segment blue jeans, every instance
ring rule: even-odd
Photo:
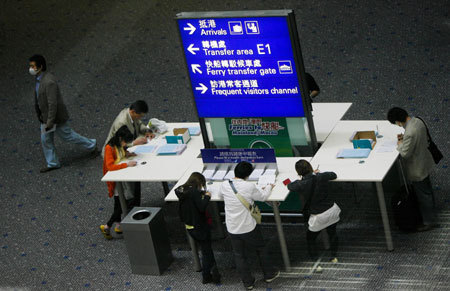
[[[425,225],[430,225],[436,223],[436,216],[434,206],[433,196],[433,192],[431,183],[430,176],[427,176],[424,180],[420,181],[415,181],[411,182],[418,200],[419,204],[419,208],[422,215],[423,223]]]
[[[56,155],[56,150],[54,144],[54,136],[55,132],[59,137],[65,141],[68,142],[79,145],[88,150],[93,150],[96,146],[96,139],[89,139],[80,135],[71,129],[67,122],[66,122],[62,124],[57,124],[56,129],[54,132],[46,133],[41,133],[41,142],[45,158],[47,163],[47,167],[60,167],[60,163]]]

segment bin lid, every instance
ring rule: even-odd
[[[161,209],[162,208],[156,207],[134,207],[121,222],[122,226],[124,224],[148,224],[158,213]]]

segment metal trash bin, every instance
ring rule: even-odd
[[[169,266],[173,259],[165,223],[161,208],[151,207],[134,207],[122,221],[121,224],[128,254],[132,271],[133,274],[156,275],[161,275]]]

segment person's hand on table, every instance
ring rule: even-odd
[[[125,155],[126,157],[127,158],[137,156],[137,154],[126,151]]]
[[[315,169],[313,172],[316,174],[320,172],[320,170],[319,169]]]
[[[400,145],[403,141],[403,139],[404,135],[402,134],[398,134],[397,137],[397,141],[398,139],[397,144],[398,145]]]
[[[261,188],[264,189],[268,186],[271,187],[272,190],[275,186],[275,184],[269,184]]]
[[[147,138],[145,137],[140,137],[138,138],[133,141],[133,145],[139,145],[146,144],[147,142]]]
[[[211,197],[211,194],[208,190],[207,192],[206,190],[205,195]]]
[[[132,167],[136,166],[137,162],[135,161],[128,161],[127,163],[128,167]]]

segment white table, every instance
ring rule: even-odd
[[[110,181],[130,182],[134,181],[149,182],[172,181],[178,181],[193,161],[200,153],[200,149],[204,148],[203,140],[201,135],[197,136],[192,136],[185,151],[181,155],[173,156],[157,156],[156,153],[146,154],[140,154],[138,158],[146,162],[146,164],[127,168],[117,171],[109,171],[102,179],[103,182]],[[350,107],[352,103],[313,103],[313,117],[317,136],[319,142],[323,142]],[[199,126],[199,122],[191,122],[187,123],[168,123],[169,131],[157,137],[157,139],[164,138],[165,135],[171,135],[173,128],[178,128]],[[208,133],[210,141],[212,136]]]
[[[322,143],[326,140],[328,136],[336,125],[342,118],[348,110],[351,107],[352,103],[312,103],[313,111],[312,111],[314,127],[316,132],[316,136],[317,142]]]
[[[198,136],[192,136],[189,142],[187,143],[187,147],[183,153],[179,155],[158,156],[155,151],[152,153],[139,154],[134,158],[147,163],[145,165],[139,164],[134,167],[129,167],[116,171],[110,171],[105,174],[101,181],[105,182],[107,181],[134,182],[138,181],[145,182],[178,181],[191,164],[200,154],[200,149],[204,148],[202,137],[201,134]],[[164,139],[166,135],[173,135],[173,128],[181,128],[199,126],[199,123],[168,123],[169,129],[166,133],[156,136],[155,141],[157,142],[162,139]]]
[[[319,165],[320,171],[334,171],[337,175],[336,182],[374,182],[376,186],[381,215],[383,223],[387,246],[387,250],[393,250],[393,245],[389,222],[382,183],[386,175],[398,157],[398,151],[394,148],[392,152],[377,152],[383,143],[390,141],[395,143],[398,133],[403,133],[403,129],[386,121],[381,121],[372,120],[368,121],[339,121],[333,130],[311,161],[312,166],[315,168]],[[377,139],[377,143],[367,159],[338,159],[336,156],[339,150],[345,148],[354,148],[350,139],[354,131],[377,130],[378,124],[379,134],[384,136]]]
[[[102,179],[102,181],[131,181],[153,182],[166,181],[178,181],[182,176],[194,158],[200,154],[200,149],[204,148],[203,140],[201,135],[197,136],[192,136],[187,148],[183,154],[176,156],[158,156],[154,153],[140,155],[139,159],[147,161],[145,165],[139,165],[136,167],[131,167],[117,171],[109,171]],[[336,125],[349,109],[352,103],[313,103],[313,118],[318,142],[324,142],[327,137]],[[171,135],[173,128],[192,127],[199,126],[199,122],[191,122],[187,123],[168,123],[169,131],[156,138],[164,138],[165,135]],[[209,139],[212,140],[212,135],[208,131]]]
[[[202,136],[201,134],[198,136],[191,136],[186,148],[181,155],[159,156],[156,154],[156,150],[152,153],[139,154],[132,159],[140,160],[136,167],[128,167],[120,170],[107,172],[101,181],[105,182],[112,181],[114,182],[162,182],[165,194],[169,192],[167,181],[178,181],[191,164],[200,154],[200,149],[204,148]],[[181,128],[199,126],[199,123],[168,123],[169,130],[162,134],[158,134],[150,144],[156,144],[165,138],[166,135],[173,135],[173,128]],[[119,183],[116,185],[118,192],[122,210],[124,216],[128,213],[122,185]]]
[[[276,225],[283,259],[286,270],[290,270],[290,262],[285,239],[284,232],[282,227],[280,214],[278,206],[278,202],[284,201],[289,193],[286,187],[282,182],[287,178],[293,180],[296,178],[295,169],[295,164],[298,160],[303,159],[310,161],[312,157],[286,157],[284,158],[277,158],[278,174],[276,178],[275,185],[270,196],[266,201],[271,203],[273,208]],[[193,172],[202,172],[203,168],[203,163],[201,159],[196,159],[189,169],[185,173],[182,177],[165,198],[165,201],[170,202],[179,201],[174,191],[177,187],[185,183]],[[219,189],[222,182],[215,182],[207,185],[208,189],[211,193],[211,201],[223,201],[218,195]],[[200,267],[195,244],[188,234],[188,238],[194,255],[194,261],[197,271]]]

